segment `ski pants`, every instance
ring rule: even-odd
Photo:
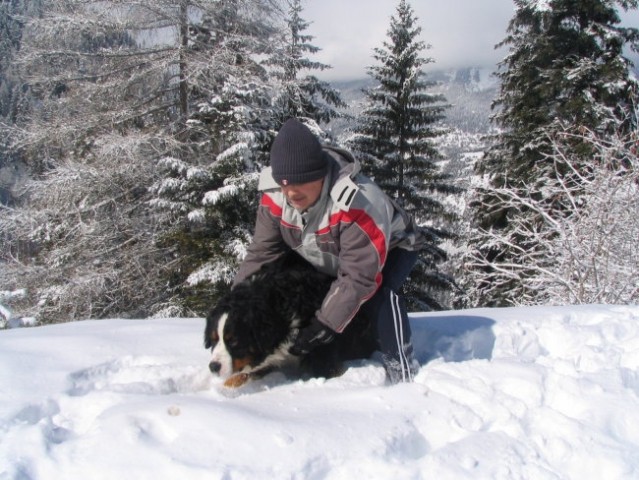
[[[412,381],[412,377],[416,372],[411,341],[411,331],[404,299],[398,293],[414,266],[418,258],[418,252],[395,248],[390,251],[382,271],[382,283],[376,294],[361,306],[360,310],[375,329],[378,343],[386,369],[392,381]]]

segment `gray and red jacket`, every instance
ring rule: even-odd
[[[261,266],[278,258],[291,248],[319,270],[336,278],[316,315],[318,320],[337,332],[343,331],[363,303],[375,293],[382,281],[382,270],[389,251],[394,248],[421,249],[424,240],[414,221],[375,184],[361,173],[359,164],[350,153],[345,150],[323,147],[332,159],[319,200],[306,212],[301,213],[288,204],[278,184],[273,180],[270,167],[262,171],[258,187],[263,193],[258,212],[254,236],[245,258],[234,280],[235,285],[257,271]]]

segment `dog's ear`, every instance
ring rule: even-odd
[[[282,335],[275,324],[265,324],[260,328],[252,329],[251,333],[254,343],[257,347],[259,352],[263,353],[267,353],[277,347],[281,340]]]
[[[211,349],[216,342],[213,338],[217,336],[217,330],[219,318],[219,315],[216,314],[215,310],[212,310],[207,316],[206,321],[206,325],[204,333],[204,347],[207,349]]]
[[[265,305],[258,321],[254,322],[250,331],[254,341],[261,353],[270,353],[282,343],[286,338],[289,332],[290,324],[285,318],[283,318],[281,312],[277,312],[273,309]]]
[[[204,333],[204,345],[205,349],[209,349],[212,348],[212,342],[210,338],[210,331],[208,327],[208,323],[207,321],[207,326]]]

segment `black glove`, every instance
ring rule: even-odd
[[[335,337],[336,333],[328,327],[315,318],[312,318],[311,322],[308,326],[301,329],[298,334],[289,350],[291,354],[298,356],[307,354],[318,346],[330,343]]]

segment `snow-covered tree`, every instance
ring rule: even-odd
[[[190,122],[200,105],[220,90],[220,76],[241,71],[242,59],[230,43],[254,36],[230,29],[228,20],[217,17],[228,12],[226,6],[259,24],[268,23],[272,9],[270,0],[179,1],[147,0],[133,2],[71,1],[49,2],[43,15],[27,19],[17,65],[37,102],[22,112],[10,131],[13,149],[29,161],[35,176],[22,203],[2,224],[3,249],[14,273],[6,282],[28,284],[34,312],[44,321],[59,321],[83,317],[121,314],[150,315],[171,304],[173,267],[177,262],[174,245],[158,241],[165,237],[163,217],[149,207],[150,188],[159,178],[158,162],[169,156],[198,163],[197,122]]]
[[[13,203],[20,183],[24,164],[20,160],[20,156],[10,148],[10,136],[6,134],[8,127],[15,123],[19,112],[30,100],[28,91],[24,91],[19,77],[13,62],[20,49],[24,27],[24,17],[37,14],[41,8],[40,1],[32,1],[13,0],[0,3],[0,204],[8,204]]]
[[[99,165],[88,159],[82,163],[72,159],[57,162],[55,168],[26,184],[27,202],[6,213],[0,220],[2,236],[3,256],[7,263],[2,281],[3,289],[27,288],[27,295],[21,302],[20,315],[33,316],[44,323],[103,316],[146,316],[163,303],[166,295],[162,272],[172,260],[156,246],[157,224],[145,206],[146,188],[142,180],[155,176],[153,163],[143,160],[150,154],[147,150],[154,140],[141,134],[124,136],[115,133],[111,136],[102,135],[91,149],[100,160]]]
[[[407,296],[413,307],[442,309],[437,291],[450,289],[453,280],[439,271],[438,264],[447,256],[438,245],[447,235],[446,227],[454,216],[439,196],[457,192],[450,178],[442,173],[439,163],[442,158],[433,140],[445,133],[440,123],[448,106],[443,95],[427,93],[436,84],[426,79],[423,70],[424,65],[433,62],[433,58],[422,58],[421,53],[428,48],[419,38],[422,29],[416,26],[417,20],[409,3],[402,0],[398,4],[396,16],[392,16],[384,47],[373,50],[377,65],[369,67],[369,74],[377,85],[365,91],[366,103],[348,143],[362,161],[364,169],[386,192],[415,218],[430,236],[429,248],[425,251],[407,286]]]
[[[220,76],[226,76],[228,66],[242,62],[242,52],[237,50],[238,41],[252,34],[237,28],[227,18],[230,11],[251,19],[255,28],[268,21],[272,9],[270,0],[217,0],[191,1],[148,0],[116,2],[70,0],[63,2],[50,2],[45,14],[30,18],[24,34],[19,63],[30,88],[39,94],[42,106],[29,112],[30,128],[23,132],[22,144],[32,145],[44,137],[50,142],[54,130],[58,138],[94,136],[96,131],[158,128],[158,124],[173,132],[184,132],[192,105],[198,100],[204,100],[215,90]],[[31,128],[36,120],[40,120],[37,128]]]
[[[554,163],[553,131],[561,132],[567,128],[575,132],[591,131],[601,135],[633,131],[637,123],[634,106],[638,83],[631,73],[632,64],[624,55],[624,48],[637,49],[639,37],[638,29],[619,26],[618,8],[637,8],[636,0],[588,0],[576,2],[571,0],[517,0],[515,14],[509,25],[508,34],[502,44],[510,47],[509,53],[500,64],[497,75],[501,81],[499,94],[494,103],[496,110],[493,120],[500,131],[476,170],[485,180],[473,201],[477,234],[470,240],[475,249],[471,254],[488,262],[482,270],[471,272],[469,284],[480,287],[474,293],[475,301],[482,305],[505,305],[533,299],[527,292],[527,278],[523,269],[517,277],[502,276],[503,266],[525,262],[522,250],[553,264],[553,253],[546,250],[531,233],[542,221],[537,210],[504,201],[503,190],[512,190],[516,197],[528,189],[535,200],[541,201],[545,190],[557,175],[570,174],[571,170],[556,171],[568,166]],[[593,157],[596,153],[593,144],[574,134],[563,148],[571,148],[572,166],[583,175],[592,170]],[[573,205],[562,201],[550,202],[555,210],[554,218],[572,214]],[[504,242],[495,243],[494,238],[502,238]]]
[[[497,263],[486,257],[475,256],[469,268],[493,270],[491,281],[517,285],[517,295],[512,297],[512,304],[519,305],[537,304],[636,303],[639,299],[639,251],[636,244],[639,233],[639,161],[637,155],[637,132],[604,134],[582,129],[580,132],[554,131],[547,140],[552,149],[546,159],[555,173],[548,177],[543,189],[538,192],[531,187],[494,189],[493,194],[498,196],[504,206],[514,211],[528,211],[536,218],[534,223],[524,216],[513,216],[510,226],[529,242],[525,244],[515,244],[495,231],[485,231],[484,236],[494,250],[514,250],[517,254],[508,262],[504,261]],[[590,169],[585,172],[582,167],[582,160],[572,147],[576,142],[588,146],[592,154]]]
[[[264,142],[272,136],[267,120],[273,115],[268,100],[269,89],[257,78],[251,83],[238,83],[228,79],[220,93],[201,106],[191,122],[212,133],[210,139],[214,144],[204,149],[211,155],[198,163],[168,156],[160,162],[165,175],[152,188],[155,197],[151,204],[163,213],[170,227],[165,233],[163,241],[173,246],[176,254],[172,277],[177,293],[174,304],[204,314],[214,298],[227,288],[250,241],[258,201],[257,192],[257,179],[266,149]],[[208,123],[204,124],[196,118],[206,118]]]
[[[217,74],[218,82],[210,97],[200,103],[190,117],[189,122],[197,160],[168,157],[161,162],[167,175],[152,187],[157,197],[152,203],[169,214],[172,227],[165,240],[176,245],[178,259],[173,280],[178,288],[177,302],[199,313],[205,313],[212,300],[227,289],[250,241],[256,213],[258,171],[268,163],[269,145],[284,120],[292,116],[305,117],[310,122],[326,122],[339,115],[334,108],[345,105],[329,84],[311,75],[300,78],[302,71],[329,67],[304,57],[319,50],[308,43],[313,37],[300,34],[309,25],[300,18],[300,1],[293,1],[290,7],[285,26],[276,32],[256,27],[238,11],[232,12],[233,2],[227,8],[226,15],[233,13],[233,21],[218,24],[221,30],[226,25],[230,30],[219,37],[235,58],[231,65]],[[256,63],[261,56],[268,53],[268,58],[262,63]]]
[[[19,48],[22,31],[22,25],[17,17],[22,14],[24,7],[21,1],[14,0],[0,3],[0,119],[5,120],[11,118],[11,114],[14,107],[15,85],[10,71],[11,67],[11,60],[17,49]]]
[[[304,33],[311,24],[301,17],[303,9],[300,0],[291,0],[286,20],[286,25],[278,42],[275,46],[272,53],[265,63],[269,67],[271,74],[277,81],[277,92],[274,102],[280,124],[292,117],[310,119],[318,123],[327,123],[341,115],[337,109],[347,107],[346,103],[342,99],[339,91],[333,88],[328,82],[320,80],[309,72],[318,71],[323,71],[331,66],[313,60],[308,56],[317,53],[320,49],[311,43],[315,37]]]

